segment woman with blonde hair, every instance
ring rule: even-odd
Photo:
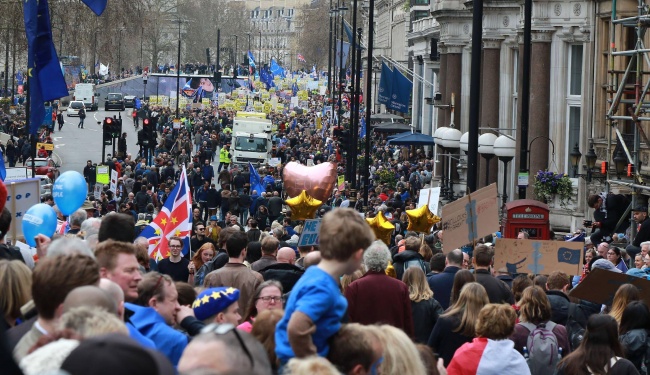
[[[213,259],[216,253],[215,247],[213,243],[207,242],[201,246],[197,252],[194,255],[188,266],[189,272],[190,274],[188,280],[188,284],[195,286],[202,286],[204,279],[208,272],[206,264]]]
[[[614,296],[611,308],[608,314],[615,319],[618,324],[620,324],[623,313],[628,304],[633,301],[637,301],[641,299],[639,291],[637,287],[632,284],[622,284],[618,289]]]
[[[378,335],[384,349],[383,359],[381,365],[381,375],[423,374],[427,373],[416,346],[404,331],[395,327],[388,325],[382,325],[374,332]]]
[[[489,299],[486,290],[481,284],[475,282],[471,282],[464,285],[457,300],[445,313],[440,316],[435,325],[427,344],[444,360],[445,365],[449,364],[456,350],[465,343],[471,342],[475,335],[475,323],[482,308],[489,303]]]
[[[409,298],[411,301],[411,309],[413,318],[415,335],[414,340],[417,343],[425,343],[427,342],[435,324],[443,310],[439,302],[434,299],[433,292],[430,288],[423,270],[418,267],[410,267],[405,271],[402,281],[408,286],[409,292]]]
[[[7,326],[11,327],[15,326],[17,320],[21,315],[21,307],[31,299],[31,290],[32,280],[31,271],[23,262],[16,260],[0,260],[0,290],[3,290],[0,294],[0,309]]]
[[[538,286],[529,286],[523,292],[518,304],[519,308],[519,318],[520,322],[515,327],[511,339],[514,343],[514,348],[519,352],[523,354],[523,348],[527,346],[527,341],[530,333],[537,328],[542,327],[548,329],[555,335],[559,348],[561,348],[563,356],[567,355],[570,351],[570,347],[566,328],[562,325],[550,321],[552,312],[550,302],[546,294],[542,288]]]
[[[525,359],[513,347],[513,342],[508,339],[515,327],[516,313],[511,306],[504,304],[488,304],[481,309],[476,322],[476,336],[472,342],[462,345],[455,353],[451,362],[447,368],[449,374],[510,374],[523,375],[531,373]]]

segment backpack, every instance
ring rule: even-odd
[[[557,365],[560,360],[559,348],[557,338],[552,331],[556,325],[551,321],[537,325],[530,323],[518,323],[530,331],[527,340],[528,353],[524,352],[524,356],[531,371],[531,375],[553,375]]]
[[[424,273],[426,275],[428,271],[427,270],[425,265],[422,259],[419,258],[415,259],[411,259],[403,263],[403,271],[402,276],[406,270],[411,267],[420,267]]]
[[[570,346],[572,351],[576,349],[580,344],[584,338],[585,330],[585,325],[581,324],[576,318],[577,315],[576,312],[579,307],[574,303],[570,303],[569,307],[568,316],[566,322],[565,328],[566,328]]]

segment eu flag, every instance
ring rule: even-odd
[[[266,191],[262,184],[262,180],[259,174],[252,164],[249,161],[249,165],[250,179],[249,181],[250,185],[250,189],[251,196],[254,189],[260,195],[262,194],[261,193]]]
[[[564,263],[576,265],[580,263],[581,259],[581,249],[575,249],[560,247],[557,252],[557,259],[559,263]]]
[[[26,0],[24,6],[24,20],[28,46],[28,92],[30,96],[30,121],[29,126],[30,134],[35,135],[42,123],[45,113],[44,102],[54,100],[68,95],[67,88],[52,39],[49,9],[47,0]]]

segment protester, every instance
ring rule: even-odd
[[[557,375],[582,374],[589,374],[598,371],[602,373],[613,374],[639,374],[633,363],[623,357],[624,353],[621,345],[619,341],[617,324],[615,319],[608,315],[600,314],[596,314],[589,317],[583,341],[577,349],[567,356],[559,363],[556,373]]]
[[[640,300],[641,296],[640,292],[638,288],[632,284],[622,284],[617,290],[612,301],[611,308],[609,311],[609,315],[613,317],[616,321],[616,322],[620,324],[623,313],[626,308],[631,302]]]
[[[456,249],[449,252],[446,257],[445,268],[441,273],[430,276],[427,280],[432,291],[433,291],[437,301],[439,302],[443,309],[447,309],[450,305],[451,294],[454,283],[454,277],[461,268],[463,260],[463,254],[460,249]]]
[[[241,318],[238,301],[240,296],[240,291],[234,288],[218,287],[220,288],[211,288],[205,289],[197,296],[192,305],[194,312],[196,318],[207,324],[212,323],[238,325]]]
[[[470,343],[463,344],[455,353],[452,360],[447,368],[448,373],[464,375],[483,373],[488,374],[510,374],[514,375],[525,374],[532,374],[524,358],[513,348],[513,342],[508,339],[515,329],[516,312],[510,306],[503,304],[488,304],[482,308],[478,316],[475,329],[477,337]]]
[[[348,302],[348,313],[350,322],[365,324],[389,324],[401,329],[410,336],[414,336],[413,318],[407,285],[386,275],[386,271],[390,258],[390,252],[385,244],[378,240],[365,250],[363,257],[364,264],[367,271],[365,275],[350,284],[345,291],[345,296]]]
[[[458,300],[438,318],[427,344],[443,359],[446,366],[450,363],[456,350],[465,343],[471,342],[475,335],[475,323],[482,308],[489,303],[489,299],[483,286],[475,282],[471,282],[463,286]]]
[[[282,366],[294,357],[301,358],[317,354],[324,356],[329,348],[328,341],[338,330],[347,307],[347,300],[339,293],[338,280],[342,275],[352,273],[360,267],[364,250],[374,241],[374,235],[364,220],[353,209],[338,209],[329,212],[321,219],[319,245],[322,260],[314,267],[307,267],[305,274],[295,286],[287,303],[284,317],[278,324],[275,337],[276,345],[276,353]]]
[[[438,317],[444,312],[438,301],[435,300],[433,293],[429,287],[424,273],[419,267],[410,267],[404,272],[403,281],[408,287],[414,326],[414,341],[417,343],[427,343]]]
[[[188,265],[188,270],[189,274],[188,283],[195,286],[202,286],[208,268],[207,265],[215,256],[216,252],[213,243],[204,243],[194,255]]]

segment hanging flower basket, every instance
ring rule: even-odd
[[[547,203],[557,198],[561,207],[566,208],[573,199],[573,188],[571,180],[566,174],[560,172],[560,174],[546,170],[540,170],[535,174],[534,192],[536,199]]]

